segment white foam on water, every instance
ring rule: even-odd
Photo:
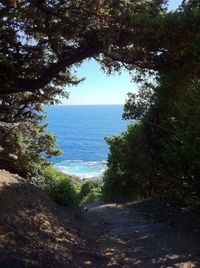
[[[54,167],[57,170],[63,172],[67,174],[76,176],[82,179],[87,178],[101,178],[103,174],[106,169],[106,161],[88,161],[88,162],[80,160],[66,160],[55,164]]]

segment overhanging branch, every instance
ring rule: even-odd
[[[28,92],[33,92],[39,89],[43,88],[51,82],[54,77],[55,79],[56,75],[58,75],[60,71],[62,71],[66,68],[87,58],[89,58],[95,55],[96,54],[101,52],[102,45],[99,41],[95,46],[80,47],[71,52],[70,55],[64,57],[56,63],[51,63],[50,65],[43,73],[38,79],[20,79],[16,82],[16,86],[9,90],[9,93]],[[8,94],[5,92],[1,92],[1,94]]]
[[[19,158],[17,156],[8,152],[3,148],[0,146],[0,159],[8,161],[15,161]]]

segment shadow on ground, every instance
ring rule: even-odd
[[[74,215],[71,211],[56,205],[48,197],[42,190],[32,184],[26,182],[18,176],[4,171],[0,171],[0,267],[5,268],[41,267],[53,267],[51,268],[70,267],[74,268],[83,267],[87,267],[88,256],[87,258],[88,251],[86,241],[80,237],[80,227],[82,224],[81,216]],[[90,260],[98,262],[97,258],[91,251]]]
[[[0,171],[0,267],[5,268],[43,267],[58,268],[83,268],[87,267],[98,268],[110,267],[123,268],[149,268],[153,267],[166,268],[185,268],[200,267],[199,218],[196,211],[188,211],[184,208],[176,207],[152,201],[124,204],[92,204],[84,215],[75,216],[72,212],[53,203],[43,191],[19,177],[4,171]]]
[[[101,226],[104,226],[102,233],[97,239],[96,248],[102,255],[108,258],[105,267],[120,267],[124,268],[139,267],[149,268],[154,267],[164,268],[175,267],[185,268],[186,267],[200,267],[200,244],[199,235],[193,230],[185,230],[183,222],[184,218],[192,214],[190,212],[179,215],[170,215],[169,211],[173,211],[177,213],[182,208],[174,207],[168,208],[172,204],[160,203],[157,201],[152,201],[148,200],[143,202],[126,204],[100,204],[90,208],[88,213],[91,218],[98,218]],[[185,218],[185,222],[189,223],[189,220]],[[159,219],[158,215],[163,215]]]

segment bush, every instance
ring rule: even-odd
[[[78,193],[79,183],[78,179],[73,178],[61,172],[57,171],[53,169],[48,169],[48,171],[46,174],[45,178],[45,182],[43,183],[44,187],[47,191],[51,198],[58,204],[62,206],[67,206],[71,208],[78,208],[80,203]]]
[[[141,170],[146,171],[149,164],[148,154],[144,153],[149,149],[146,147],[146,143],[145,139],[143,135],[143,125],[139,123],[129,125],[127,131],[118,136],[116,136],[109,138],[105,138],[109,146],[110,152],[108,156],[107,166],[108,168],[104,174],[103,181],[104,182],[102,191],[104,199],[114,201],[124,199],[135,199],[139,198],[146,182],[143,178],[147,175],[145,173],[141,174]]]
[[[101,198],[102,180],[93,179],[91,180],[86,180],[82,181],[82,180],[76,177],[67,175],[63,173],[52,168],[48,168],[41,170],[36,176],[31,178],[31,181],[36,184],[47,192],[52,199],[58,204],[62,206],[66,206],[75,209],[81,208],[82,204],[90,203],[97,200]]]
[[[180,80],[169,73],[168,75],[162,76],[154,90],[155,97],[150,101],[143,95],[140,96],[130,95],[130,99],[125,107],[124,119],[140,119],[140,123],[128,127],[127,131],[118,136],[112,137],[106,139],[110,148],[110,152],[108,158],[108,168],[104,175],[103,195],[107,199],[113,200],[121,198],[134,198],[141,197],[166,198],[183,202],[187,204],[200,204],[200,144],[200,81],[194,75],[194,79]],[[146,100],[149,105],[145,106]]]
[[[83,183],[81,186],[79,196],[80,199],[82,204],[87,204],[97,200],[101,198],[101,194],[102,180],[92,179],[94,180],[88,180],[84,182]]]

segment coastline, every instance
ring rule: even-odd
[[[90,179],[101,179],[106,169],[106,162],[105,160],[101,161],[93,161],[75,160],[64,160],[53,164],[53,167],[54,169],[63,173],[70,176],[81,179],[81,180]]]

